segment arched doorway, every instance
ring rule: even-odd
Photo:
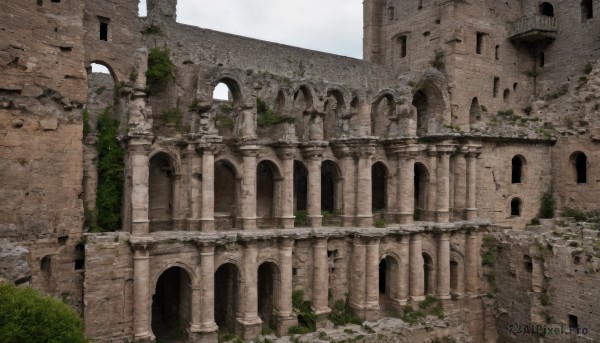
[[[277,266],[271,262],[265,262],[258,267],[258,282],[257,286],[258,296],[258,314],[263,323],[263,327],[273,330],[277,330],[277,321],[273,314],[278,307],[277,298],[279,292],[280,276]]]
[[[512,168],[511,183],[516,184],[523,183],[523,170],[525,163],[525,158],[521,155],[517,155],[513,157],[512,162]]]
[[[160,152],[151,157],[149,164],[149,179],[148,184],[149,190],[149,209],[148,214],[150,222],[150,232],[172,230],[173,226],[174,196],[174,181],[175,173],[171,157],[167,153]]]
[[[216,226],[218,228],[227,229],[234,228],[236,225],[238,191],[239,187],[236,175],[237,175],[235,168],[229,163],[225,161],[216,161],[214,167],[214,189],[216,190],[214,196],[214,207]]]
[[[240,298],[240,274],[237,266],[231,263],[226,263],[218,268],[215,274],[215,283],[214,288],[215,292],[214,305],[215,321],[219,328],[219,332],[235,332],[236,324],[236,319]]]
[[[425,212],[429,209],[427,208],[428,201],[429,173],[425,166],[421,163],[416,163],[414,167],[414,207],[415,211],[414,220],[425,220],[429,214]]]
[[[476,123],[480,121],[481,119],[481,108],[479,104],[478,99],[477,97],[476,97],[472,99],[472,100],[469,113],[470,123],[471,125]]]
[[[380,306],[385,310],[390,310],[392,306],[398,302],[400,296],[398,286],[400,281],[399,278],[399,271],[400,265],[396,258],[388,255],[381,259],[379,266],[379,292]]]
[[[540,14],[544,16],[554,17],[554,9],[552,4],[548,2],[544,2],[539,5]]]
[[[372,208],[374,212],[384,212],[387,208],[387,193],[388,171],[386,166],[381,162],[377,162],[372,165]]]
[[[277,206],[278,196],[277,196],[280,185],[280,175],[277,167],[272,161],[263,161],[258,164],[257,169],[256,181],[257,185],[257,197],[256,201],[257,209],[257,216],[259,219],[259,225],[270,227],[276,225],[276,219],[278,215],[278,210]]]
[[[191,320],[191,281],[187,271],[179,267],[171,267],[162,273],[157,282],[155,292],[152,299],[152,330],[157,339],[165,341],[184,339]]]
[[[308,170],[302,162],[295,160],[294,163],[294,206],[295,222],[295,226],[299,227],[307,225],[307,202]]]
[[[426,295],[435,293],[435,269],[433,261],[431,257],[428,253],[422,253],[423,261],[424,290]]]
[[[388,133],[389,119],[395,115],[395,102],[393,97],[389,94],[385,94],[377,99],[372,106],[371,131],[372,135],[382,137],[386,136]]]
[[[428,114],[428,99],[426,95],[423,91],[420,90],[414,94],[413,99],[412,105],[416,107],[417,111],[417,136],[421,136],[427,134]]]
[[[323,225],[339,225],[338,217],[341,213],[342,203],[342,185],[341,172],[339,166],[334,161],[326,160],[321,165],[321,209],[324,216],[323,221]]]

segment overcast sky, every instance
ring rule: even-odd
[[[302,0],[298,1],[280,0],[178,0],[177,22],[205,28],[281,43],[326,52],[357,58],[362,58],[362,0]],[[143,0],[140,9],[140,14],[145,16],[145,5]]]

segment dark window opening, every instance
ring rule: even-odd
[[[398,40],[400,47],[400,56],[401,58],[405,58],[407,55],[407,36],[400,36],[398,39]]]
[[[518,83],[514,83],[513,86],[513,91],[516,91],[518,87]]]
[[[104,41],[108,41],[108,31],[109,19],[105,18],[101,18],[100,21],[100,40]]]
[[[384,294],[386,294],[386,278],[387,264],[385,259],[382,259],[379,265],[379,293]]]
[[[485,33],[477,32],[476,37],[476,53],[481,55],[484,48],[484,39]]]
[[[519,217],[521,214],[521,200],[517,198],[516,198],[511,201],[511,216],[515,216]]]
[[[43,4],[43,0],[37,0],[37,4],[38,6],[42,6]]]
[[[474,123],[480,121],[481,119],[481,107],[478,102],[478,100],[476,97],[472,99],[472,101],[470,109],[470,123]]]
[[[499,89],[499,79],[498,77],[494,77],[493,84],[493,96],[495,99],[498,95]]]
[[[51,0],[52,3],[59,3],[62,1],[58,0]]]
[[[578,324],[578,317],[574,315],[570,315],[570,313],[568,316],[569,328],[571,328],[575,329],[579,327]]]
[[[587,183],[587,158],[585,154],[583,153],[579,153],[576,158],[577,183],[580,184]]]
[[[539,56],[539,63],[540,67],[544,67],[545,65],[545,53],[543,52],[541,52]]]
[[[510,91],[509,89],[505,89],[503,93],[503,99],[505,102],[509,102],[510,98]]]
[[[81,270],[85,268],[85,245],[81,243],[75,246],[75,256],[76,258],[74,262],[75,262],[75,270]]]
[[[40,264],[40,268],[42,272],[45,276],[51,276],[52,274],[52,266],[51,257],[49,256],[44,256],[41,260]]]
[[[529,273],[533,272],[533,265],[531,257],[527,255],[524,255],[523,260],[524,265],[524,269]]]
[[[554,17],[554,12],[553,5],[548,2],[544,2],[539,5],[540,14],[545,16]]]
[[[582,18],[584,21],[593,18],[593,1],[591,0],[584,0],[581,2]]]
[[[395,8],[393,7],[388,7],[388,20],[390,20],[390,21],[395,19]]]
[[[497,45],[495,47],[495,59],[498,60],[499,60],[499,51],[500,47],[501,46]]]
[[[523,161],[519,156],[515,156],[512,160],[512,183],[515,184],[522,183],[522,175]]]
[[[58,237],[58,242],[59,246],[64,246],[66,243],[68,239],[68,236],[62,236]]]

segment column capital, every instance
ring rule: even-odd
[[[143,252],[151,250],[152,248],[158,244],[158,243],[154,238],[144,237],[136,237],[132,236],[129,240],[131,250],[134,252],[138,251]]]
[[[196,240],[195,243],[201,254],[214,254],[215,246],[216,246],[215,242],[211,242],[203,241]]]
[[[302,143],[300,146],[303,154],[304,154],[307,159],[321,159],[323,153],[325,148],[328,144],[327,142],[316,141],[314,142]]]
[[[258,154],[260,147],[259,145],[255,144],[240,144],[236,146],[237,150],[242,156],[247,157],[256,157]]]
[[[277,142],[273,144],[272,144],[279,158],[283,160],[287,160],[296,158],[297,150],[297,143],[283,142]]]
[[[149,153],[152,142],[153,136],[151,135],[136,135],[132,136],[127,136],[127,145],[128,149],[127,150],[131,153],[142,154],[146,155]]]
[[[220,143],[203,142],[199,142],[196,146],[195,148],[198,153],[216,155],[220,153],[222,147]]]
[[[456,151],[457,144],[448,143],[443,143],[436,146],[436,149],[438,156],[450,155]]]
[[[335,155],[338,159],[341,159],[348,158],[352,157],[352,153],[350,148],[345,142],[341,141],[333,141],[332,144],[332,148]]]
[[[283,237],[278,239],[279,247],[280,248],[282,249],[287,248],[293,248],[295,241],[293,238],[283,238]]]

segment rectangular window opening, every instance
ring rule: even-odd
[[[100,35],[100,40],[104,41],[108,41],[108,27],[110,20],[109,18],[98,17],[100,22],[100,29],[99,27]]]
[[[499,77],[494,77],[493,84],[493,96],[495,99],[498,95],[499,87]]]
[[[479,32],[477,32],[476,39],[476,53],[481,55],[484,49],[484,39],[485,33]]]
[[[401,36],[399,37],[400,51],[400,56],[401,58],[405,58],[407,55],[407,36]]]
[[[575,329],[579,327],[578,324],[578,317],[574,315],[568,315],[569,327]]]

